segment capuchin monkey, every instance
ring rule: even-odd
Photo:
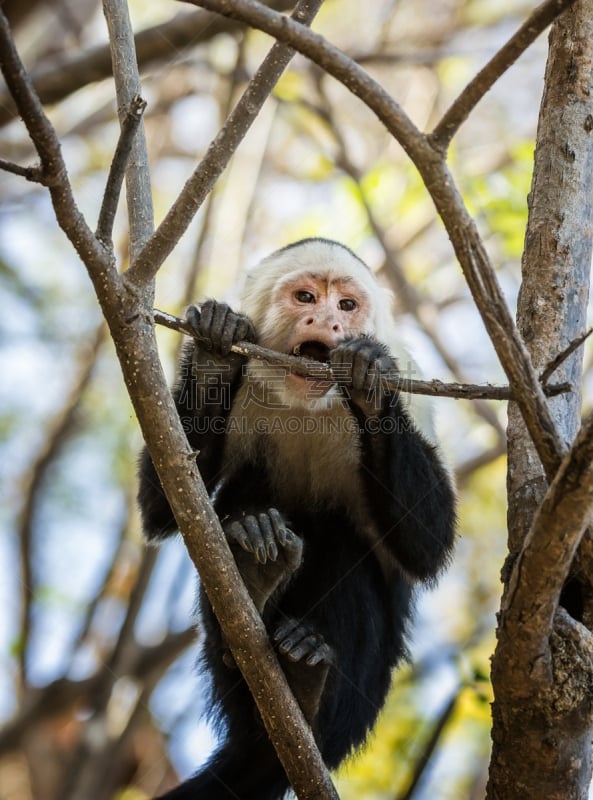
[[[363,262],[345,246],[325,239],[306,239],[273,253],[248,274],[239,313],[213,299],[187,310],[187,320],[199,339],[184,350],[175,397],[178,412],[243,580],[265,624],[291,688],[310,725],[325,763],[332,770],[364,742],[386,700],[393,668],[404,658],[416,587],[433,583],[449,560],[454,542],[455,500],[451,477],[439,454],[427,414],[395,389],[398,375],[410,376],[410,360],[399,344],[386,293]],[[206,597],[200,592],[200,613],[205,635],[203,666],[212,680],[212,708],[221,723],[224,742],[200,773],[164,796],[168,800],[278,800],[290,786],[247,688],[231,656]],[[146,449],[141,458],[139,500],[146,537],[153,543],[173,534],[178,528]],[[231,352],[231,345],[242,340],[330,364],[333,379],[304,377]]]

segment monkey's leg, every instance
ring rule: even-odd
[[[281,663],[289,684],[307,720],[313,729],[318,712],[329,669],[333,661],[333,651],[321,636],[310,625],[288,618],[274,632],[272,637],[282,658]]]

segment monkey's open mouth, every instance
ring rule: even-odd
[[[306,341],[296,345],[293,350],[293,354],[296,356],[301,356],[324,363],[329,363],[330,348],[325,343],[318,341],[313,340],[309,341]]]

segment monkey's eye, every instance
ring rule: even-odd
[[[296,300],[301,303],[314,303],[315,299],[314,295],[310,292],[305,290],[297,290],[294,294]]]
[[[357,306],[357,302],[350,298],[344,298],[339,301],[339,307],[341,310],[349,312],[354,310]]]

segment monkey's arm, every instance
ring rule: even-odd
[[[234,313],[227,305],[210,300],[204,303],[200,310],[192,306],[187,310],[187,320],[200,340],[187,344],[181,358],[178,383],[174,393],[175,404],[190,445],[196,452],[198,466],[208,491],[212,490],[218,475],[222,457],[227,416],[231,407],[233,397],[241,378],[241,369],[246,359],[230,352],[230,348],[235,342],[243,340],[253,341],[255,337],[253,325],[246,316]],[[141,512],[144,533],[148,539],[157,541],[170,535],[178,529],[148,451],[145,447],[140,457],[138,500]]]
[[[436,448],[429,444],[417,429],[404,407],[399,393],[386,389],[380,377],[394,372],[395,364],[385,346],[368,337],[362,337],[344,343],[331,353],[332,368],[348,376],[349,385],[344,388],[352,411],[359,424],[361,448],[361,474],[366,492],[367,505],[375,522],[377,535],[409,575],[421,580],[433,579],[447,562],[454,542],[455,520],[455,496],[450,476]]]
[[[381,421],[395,424],[394,432],[384,431],[363,434],[363,469],[369,505],[377,523],[379,536],[408,574],[421,580],[431,580],[446,565],[454,543],[455,521],[455,497],[450,477],[436,449],[425,441],[419,433],[409,426],[410,421],[401,408],[398,413],[397,405]]]

